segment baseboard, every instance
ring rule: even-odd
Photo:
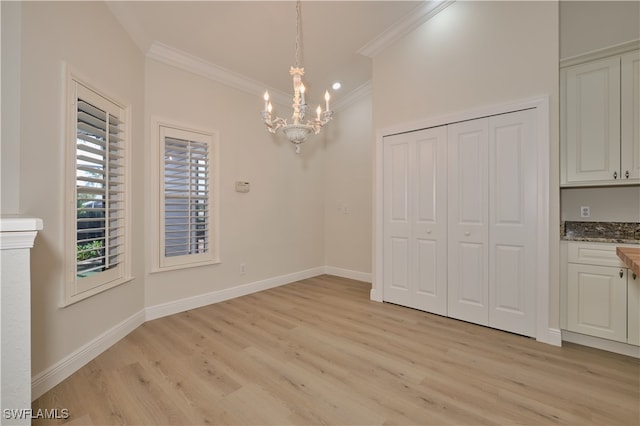
[[[226,289],[211,292],[200,295],[152,306],[145,309],[145,320],[148,321],[170,315],[201,307],[242,296],[287,284],[297,281],[324,274],[325,272],[323,267],[319,267],[258,281]]]
[[[368,273],[341,268],[329,266],[324,266],[324,273],[327,274],[336,276],[365,282],[370,283],[372,282],[372,274]]]
[[[537,341],[548,344],[556,346],[561,346],[562,342],[562,337],[560,329],[548,328],[547,330],[537,334],[536,339]]]
[[[640,358],[640,347],[623,343],[572,332],[566,330],[562,330],[562,340],[565,341],[595,348],[628,356],[636,358]]]
[[[144,311],[140,311],[113,327],[50,367],[32,377],[31,390],[32,388],[32,401],[38,398],[85,365],[145,322]]]

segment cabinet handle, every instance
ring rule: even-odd
[[[617,179],[617,171],[614,171],[613,176],[614,179]]]
[[[466,236],[470,236],[470,232],[469,231],[465,231],[467,232],[464,232],[465,237]]]
[[[636,280],[636,273],[633,273],[632,275],[632,279],[635,280]]]
[[[624,273],[623,272],[622,268],[621,270],[620,268],[619,274],[620,278],[622,278]]]
[[[628,179],[630,175],[629,171],[627,171],[629,170],[625,171],[625,178],[626,178]]]

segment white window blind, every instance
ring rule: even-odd
[[[164,145],[164,256],[169,257],[208,253],[209,249],[210,214],[209,205],[209,143],[164,136]]]
[[[126,278],[127,239],[126,234],[126,158],[127,154],[125,109],[94,90],[72,78],[70,82],[71,109],[70,118],[73,145],[69,152],[72,156],[74,189],[72,196],[74,209],[69,211],[70,234],[74,252],[74,275],[69,280],[65,296],[68,304],[124,282]]]
[[[83,99],[78,98],[77,106],[77,162],[77,251],[78,255],[77,274],[81,277],[117,266],[122,260],[122,254],[124,250],[122,238],[124,206],[123,171],[124,173],[122,140],[119,135],[122,121],[106,111],[101,110]]]
[[[154,118],[152,122],[153,136],[157,142],[151,147],[158,166],[151,171],[158,184],[158,190],[152,193],[153,203],[158,206],[158,214],[151,218],[151,227],[158,230],[152,241],[155,253],[151,267],[154,272],[214,264],[219,262],[218,253],[219,238],[218,227],[218,141],[216,132],[207,130],[198,130],[175,123],[169,123]]]

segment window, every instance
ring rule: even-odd
[[[127,158],[128,154],[127,109],[91,88],[73,75],[69,75],[68,86],[69,94],[68,111],[69,145],[67,163],[68,182],[67,237],[68,241],[67,284],[65,288],[65,303],[70,304],[122,283],[129,279],[128,266],[127,215]]]
[[[158,168],[157,175],[159,184],[157,200],[158,213],[157,257],[152,268],[158,271],[217,263],[217,203],[216,198],[217,168],[213,163],[217,157],[216,152],[217,146],[214,132],[191,130],[181,126],[162,123],[155,120],[153,126],[157,135],[157,147]]]

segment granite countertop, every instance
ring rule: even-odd
[[[561,240],[570,241],[579,241],[609,243],[628,244],[640,244],[640,223],[636,222],[575,222],[567,221],[561,223]]]

